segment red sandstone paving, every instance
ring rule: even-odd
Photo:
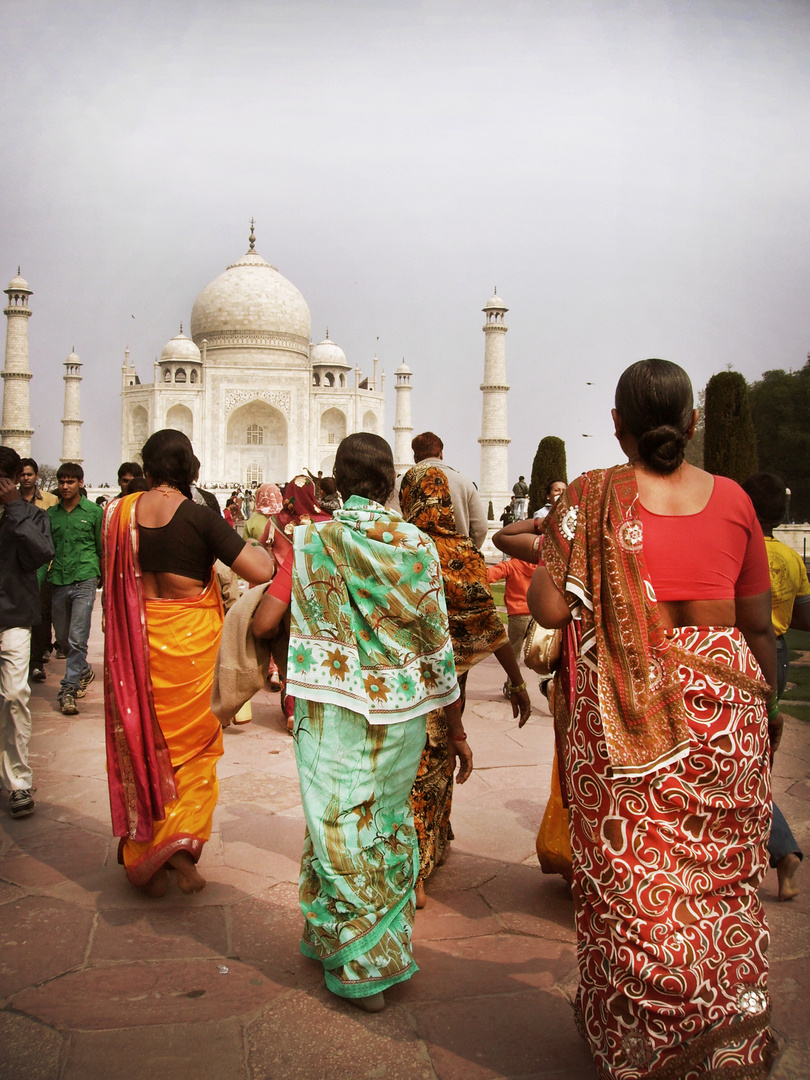
[[[415,944],[414,955],[420,969],[419,974],[398,989],[398,1001],[410,1004],[434,1000],[444,1001],[500,994],[514,994],[529,988],[551,991],[558,983],[567,981],[576,967],[576,953],[573,945],[507,934],[454,940],[428,941]]]
[[[488,905],[478,893],[473,891],[445,892],[438,896],[431,891],[425,908],[417,912],[413,938],[414,942],[447,938],[457,938],[488,935],[498,932],[501,928]]]
[[[562,878],[556,875],[542,875],[536,862],[523,865],[508,865],[495,877],[480,888],[481,894],[495,912],[502,925],[513,932],[569,942],[575,942],[574,911],[569,888]]]
[[[454,1001],[413,1008],[418,1033],[425,1040],[438,1080],[501,1080],[512,1077],[524,1080],[544,1080],[551,1077],[563,1077],[567,1080],[595,1080],[595,1070],[589,1053],[577,1032],[570,1004],[557,994],[529,991],[520,994],[496,996],[465,1001],[463,1011]]]
[[[43,813],[55,820],[78,824],[88,831],[111,837],[109,792],[106,779],[81,777],[49,783],[47,779],[37,773],[37,779],[44,796],[38,801],[38,813]]]
[[[494,878],[508,864],[502,860],[495,860],[457,850],[455,843],[450,849],[448,858],[431,876],[429,885],[432,896],[440,897],[445,893],[479,888],[482,884]]]
[[[270,878],[276,881],[297,879],[300,869],[300,852],[297,860],[238,841],[232,841],[225,846],[221,863],[226,867],[236,869]],[[299,826],[296,831],[300,834],[302,848],[304,831],[302,823],[295,823]]]
[[[106,839],[70,825],[59,824],[33,835],[17,835],[15,846],[4,855],[0,871],[6,880],[29,887],[40,887],[69,879],[73,879],[103,866],[106,859],[108,844]]]
[[[16,1080],[53,1080],[57,1077],[63,1040],[62,1036],[30,1018],[0,1011],[0,1077]]]
[[[772,1024],[791,1040],[806,1038],[808,1034],[808,1000],[810,1000],[810,967],[806,955],[796,959],[770,962],[769,985],[772,1007]]]
[[[271,775],[254,771],[246,771],[220,780],[220,798],[234,805],[244,805],[249,808],[264,807],[273,812],[300,805],[300,789],[298,783],[290,778]],[[252,764],[255,771],[255,757]]]
[[[304,828],[303,816],[290,816],[272,811],[260,810],[240,805],[231,808],[220,824],[220,832],[224,842],[228,843],[235,842],[247,843],[261,850],[282,855],[300,866],[301,852],[303,848]],[[296,806],[301,802],[296,789]]]
[[[289,883],[283,883],[257,896],[234,905],[230,910],[232,954],[244,962],[258,965],[262,970],[275,973],[274,977],[283,983],[287,976],[293,976],[300,986],[323,986],[323,967],[318,962],[305,958],[299,950],[304,920],[298,902],[298,887]]]
[[[253,1080],[361,1080],[383,1077],[387,1080],[436,1080],[423,1046],[406,1010],[390,1006],[382,1014],[370,1015],[322,990],[319,994],[294,994],[275,1002],[247,1029],[249,1074]]]
[[[229,948],[225,911],[219,907],[189,909],[187,905],[179,904],[172,906],[161,904],[146,910],[115,910],[102,912],[98,918],[89,958],[91,963],[126,960],[137,961],[174,958],[211,957],[221,958],[227,956]]]
[[[806,1080],[810,1075],[810,1038],[794,1039],[785,1047],[770,1076],[770,1080]]]
[[[29,896],[3,906],[0,916],[0,1001],[23,989],[59,975],[82,964],[87,950],[93,923],[93,913],[78,910],[72,905],[47,897]]]
[[[54,1027],[90,1030],[170,1024],[205,1023],[242,1015],[260,1008],[286,990],[252,967],[233,960],[219,962],[175,960],[171,961],[123,963],[90,968],[63,976],[40,987],[25,990],[13,999],[14,1010],[33,1016]],[[220,973],[219,966],[228,966],[228,973]]]
[[[806,889],[793,901],[782,903],[776,901],[777,877],[774,869],[767,875],[765,883],[759,894],[764,907],[766,918],[771,935],[771,941],[768,957],[771,964],[777,961],[795,959],[807,955],[807,943],[810,938],[810,894]]]
[[[20,899],[25,896],[25,892],[22,888],[11,883],[0,881],[0,905],[6,904]]]
[[[238,1021],[231,1020],[202,1024],[186,1024],[181,1027],[157,1026],[150,1028],[147,1037],[137,1028],[112,1031],[83,1031],[72,1034],[65,1070],[59,1080],[143,1080],[148,1076],[170,1080],[245,1080],[244,1053],[241,1029]]]

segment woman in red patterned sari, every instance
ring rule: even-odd
[[[603,1080],[675,1080],[765,1078],[775,1055],[767,987],[767,929],[756,891],[766,869],[770,811],[770,758],[779,736],[767,558],[751,502],[735,483],[686,464],[683,453],[697,423],[689,378],[676,364],[647,359],[624,371],[616,390],[615,433],[630,464],[586,473],[569,486],[547,521],[540,563],[529,590],[529,610],[542,625],[565,628],[566,647],[557,685],[555,719],[569,804],[580,977],[576,1016]],[[523,533],[498,545],[517,555],[535,540]]]

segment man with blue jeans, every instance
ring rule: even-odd
[[[56,640],[66,655],[66,669],[59,693],[60,709],[65,716],[78,714],[77,699],[84,697],[95,674],[86,659],[92,613],[100,572],[102,509],[82,496],[81,487],[84,477],[82,466],[71,462],[62,463],[57,473],[60,502],[47,510],[55,553],[47,578],[53,584],[52,617]]]

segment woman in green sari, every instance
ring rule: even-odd
[[[431,540],[384,505],[395,485],[390,445],[377,435],[359,433],[345,438],[337,450],[334,473],[345,506],[329,521],[296,527],[289,557],[276,552],[279,569],[255,613],[252,630],[257,637],[273,636],[289,608],[291,621],[287,685],[295,700],[294,743],[307,827],[300,880],[300,900],[305,922],[301,952],[322,962],[328,989],[371,1012],[384,1008],[384,990],[416,972],[411,948],[415,883],[420,863],[410,798],[424,743],[427,712],[444,707],[453,757],[459,764],[457,780],[464,783],[472,769],[472,755],[461,725],[459,695],[438,556]]]

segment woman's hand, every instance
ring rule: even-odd
[[[454,738],[452,734],[448,733],[448,747],[449,753],[453,760],[453,769],[458,761],[458,769],[455,778],[456,784],[464,784],[471,774],[473,769],[473,758],[472,751],[466,739]]]
[[[453,760],[453,769],[458,761],[458,769],[455,782],[462,784],[467,780],[473,770],[473,758],[471,749],[467,742],[467,738],[462,725],[460,700],[458,699],[451,704],[444,707],[444,718],[447,729],[448,745],[448,751]]]
[[[510,683],[510,700],[514,718],[520,717],[518,727],[522,728],[530,717],[532,712],[532,705],[528,690],[524,682],[522,689],[511,689]]]
[[[495,650],[494,655],[502,667],[507,677],[509,696],[514,718],[520,716],[519,727],[523,727],[531,715],[532,707],[527,687],[511,645],[506,643]]]

